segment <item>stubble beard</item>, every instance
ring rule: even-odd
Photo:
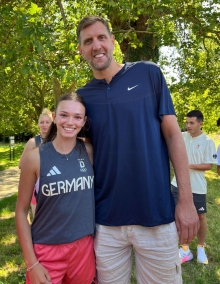
[[[93,69],[97,71],[102,71],[106,69],[110,66],[112,60],[112,56],[109,56],[105,62],[98,64],[100,63],[96,63],[92,61],[91,60],[90,64]]]

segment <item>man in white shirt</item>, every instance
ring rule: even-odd
[[[212,164],[216,164],[217,157],[215,145],[212,139],[211,139],[206,135],[201,130],[203,122],[203,114],[198,110],[194,110],[189,112],[186,116],[186,125],[187,131],[182,133],[186,148],[189,164],[191,186],[193,195],[194,204],[196,208],[199,217],[200,223],[200,228],[197,234],[198,243],[197,252],[197,260],[199,263],[208,264],[208,260],[204,248],[207,227],[206,216],[206,202],[207,186],[207,182],[205,178],[205,171],[212,169]],[[179,251],[181,259],[181,263],[191,260],[193,257],[188,245],[182,243]],[[176,203],[178,199],[178,190],[175,175],[171,183],[171,189]]]

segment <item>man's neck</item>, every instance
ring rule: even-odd
[[[114,61],[113,61],[111,65],[107,68],[106,69],[101,71],[93,70],[94,77],[97,79],[105,79],[107,83],[110,83],[111,79],[112,81],[113,76],[114,76],[123,68],[124,64],[120,64]]]
[[[190,134],[193,138],[197,137],[203,133],[201,130],[199,132],[192,134],[194,135]]]

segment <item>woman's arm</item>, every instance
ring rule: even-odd
[[[25,154],[22,165],[19,183],[17,204],[16,205],[16,214],[15,216],[17,232],[21,247],[23,252],[25,264],[27,269],[33,266],[38,261],[35,254],[33,247],[30,225],[27,218],[29,210],[30,203],[33,191],[34,186],[39,175],[40,162],[39,153],[39,149],[37,148],[32,150]],[[32,283],[50,283],[50,279],[49,275],[46,270],[41,264],[37,264],[28,272]]]
[[[22,154],[20,158],[19,165],[18,164],[19,168],[20,170],[23,163],[23,159],[26,153],[35,148],[36,148],[36,145],[35,140],[36,139],[32,138],[30,139],[29,139],[25,146]]]
[[[88,143],[85,143],[85,146],[90,160],[92,165],[93,165],[93,148],[92,144]]]

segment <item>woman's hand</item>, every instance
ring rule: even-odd
[[[27,272],[28,275],[30,280],[31,284],[52,284],[50,276],[47,270],[39,263],[39,264],[34,267],[31,271]]]

